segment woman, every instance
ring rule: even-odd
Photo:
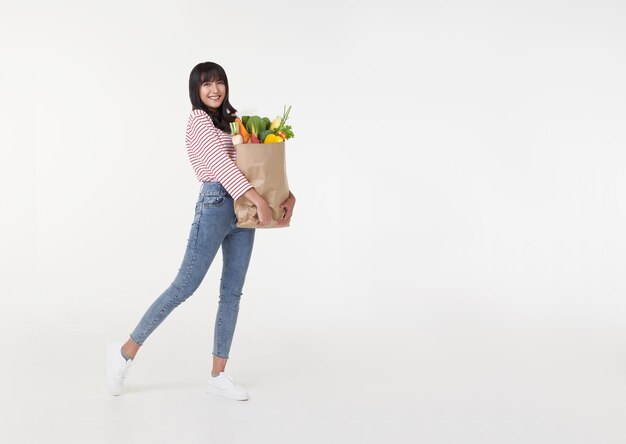
[[[248,392],[224,373],[237,320],[240,298],[252,250],[255,230],[236,227],[233,201],[244,195],[257,207],[259,226],[267,225],[272,219],[271,211],[266,201],[250,184],[235,164],[236,153],[232,143],[229,123],[234,121],[236,110],[230,103],[227,76],[222,67],[214,63],[206,62],[197,65],[191,72],[189,80],[189,91],[192,107],[186,131],[186,145],[190,161],[197,177],[202,183],[184,258],[175,280],[150,306],[126,342],[112,342],[108,344],[106,373],[108,386],[112,395],[122,394],[124,381],[137,352],[147,338],[174,309],[192,295],[202,281],[220,246],[223,254],[223,265],[218,308],[214,330],[213,361],[212,371],[207,392],[238,400],[248,400]],[[289,224],[295,202],[294,196],[290,193],[288,198],[281,206],[285,211],[278,224]]]

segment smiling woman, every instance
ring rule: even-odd
[[[138,351],[145,341],[173,310],[193,294],[202,282],[218,250],[222,249],[223,265],[217,314],[214,328],[213,367],[206,392],[238,400],[248,400],[248,392],[224,373],[231,346],[238,316],[240,299],[253,247],[255,228],[238,228],[234,208],[234,201],[243,196],[256,206],[259,226],[265,226],[272,221],[272,213],[268,204],[236,166],[236,152],[232,142],[230,123],[236,120],[236,110],[228,101],[228,80],[223,68],[215,63],[205,62],[194,67],[189,78],[189,91],[192,107],[187,126],[185,141],[190,162],[201,185],[184,257],[174,281],[149,307],[125,343],[111,341],[107,348],[106,371],[107,383],[111,394],[119,395],[123,392],[124,381]],[[288,225],[296,199],[291,194],[283,204],[284,213],[283,217]]]
[[[224,99],[225,90],[226,90],[225,86],[224,81],[220,80],[214,81],[207,81],[202,83],[200,90],[200,97],[203,103],[212,111],[217,112]]]
[[[223,68],[218,64],[211,62],[205,62],[197,65],[190,74],[189,83],[189,94],[193,109],[203,110],[210,116],[215,127],[226,133],[230,133],[230,123],[234,121],[237,110],[229,103],[229,88],[227,76]]]

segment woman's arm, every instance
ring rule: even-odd
[[[250,188],[244,193],[244,197],[251,201],[256,207],[257,211],[257,215],[259,220],[258,224],[261,226],[264,226],[272,222],[272,215],[271,210],[269,206],[263,197],[257,192],[255,188]]]
[[[235,201],[242,196],[252,186],[226,152],[227,148],[220,130],[216,128],[208,115],[203,112],[193,112],[187,127],[186,142],[192,165],[195,169],[199,168],[208,169],[217,181],[221,183]]]

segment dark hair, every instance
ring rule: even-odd
[[[237,110],[229,103],[229,89],[227,77],[223,68],[218,64],[211,62],[203,62],[195,66],[192,70],[189,77],[189,94],[193,110],[198,109],[205,111],[211,118],[215,126],[226,133],[231,133],[229,123],[234,122]],[[211,82],[216,80],[223,81],[225,86],[225,94],[223,102],[216,111],[209,109],[202,101],[199,94],[200,86],[205,82]]]

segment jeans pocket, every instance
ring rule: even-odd
[[[203,204],[206,207],[215,207],[220,206],[223,204],[224,200],[224,196],[219,194],[205,194]]]

